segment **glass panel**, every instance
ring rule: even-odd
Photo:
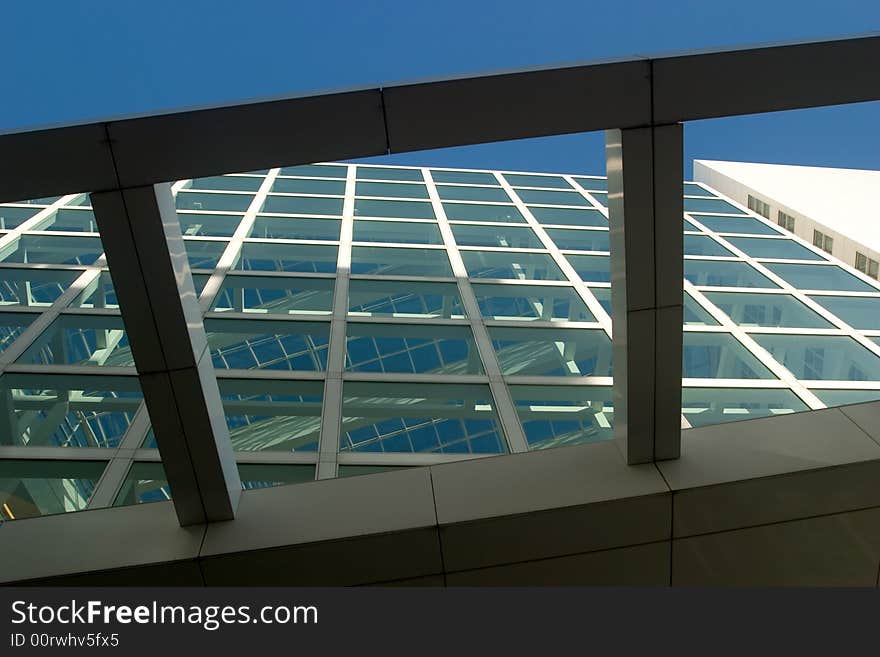
[[[220,312],[227,311],[260,313],[265,314],[318,314],[325,315],[331,313],[334,284],[333,279],[317,278],[266,277],[228,275],[225,279],[222,287],[213,304],[212,310]]]
[[[384,466],[378,465],[374,466],[360,465],[337,465],[337,477],[340,478],[381,473],[405,468],[407,466]]]
[[[780,232],[771,226],[757,219],[750,217],[722,217],[692,214],[693,219],[699,222],[710,230],[719,233],[766,235],[780,235]]]
[[[381,324],[348,322],[345,371],[364,372],[469,374],[482,374],[482,367],[469,326],[451,326],[391,324]]]
[[[284,196],[270,195],[266,197],[261,211],[265,213],[285,214],[326,215],[342,216],[344,198],[293,196]]]
[[[264,181],[264,177],[248,176],[231,176],[216,176],[193,179],[188,188],[194,189],[205,190],[237,191],[256,192],[260,187]]]
[[[180,190],[176,197],[176,205],[177,209],[196,210],[208,210],[226,212],[245,212],[253,200],[255,195],[249,194],[212,193],[202,192],[192,192],[185,190]]]
[[[417,168],[403,168],[381,167],[357,166],[357,178],[368,180],[391,180],[414,181],[423,182],[421,170]]]
[[[783,278],[796,288],[803,290],[836,290],[877,292],[878,289],[865,282],[838,266],[831,266],[808,264],[796,264],[766,263],[766,267]]]
[[[62,315],[45,330],[19,358],[17,362],[40,365],[57,364],[101,366],[134,367],[134,362],[123,326],[122,318],[118,316],[96,315]]]
[[[98,277],[91,279],[90,283],[84,287],[78,296],[71,302],[70,307],[95,308],[118,308],[118,303],[110,273],[102,270]],[[192,278],[196,294],[200,295],[210,276],[203,274],[193,274]]]
[[[735,338],[725,333],[707,333],[685,332],[683,336],[683,378],[751,379],[760,378],[775,378],[765,366]]]
[[[340,178],[345,178],[347,174],[347,166],[321,165],[312,165],[302,165],[286,167],[281,168],[279,175],[286,176],[304,176],[317,177]]]
[[[880,329],[880,297],[842,297],[813,295],[812,299],[854,328],[865,330],[875,330]]]
[[[341,225],[341,220],[324,218],[320,219],[308,218],[289,218],[261,216],[257,215],[249,236],[253,238],[276,239],[321,240],[339,240]]]
[[[426,185],[417,184],[397,183],[366,182],[357,182],[355,194],[359,197],[391,197],[404,198],[427,199],[429,198]]]
[[[683,231],[697,231],[702,232],[702,230],[692,223],[685,219],[683,222]]]
[[[580,278],[586,282],[610,282],[610,260],[609,256],[588,256],[566,255],[566,258],[574,268]]]
[[[592,191],[591,194],[596,201],[602,206],[607,207],[608,205],[608,194],[605,192]]]
[[[142,397],[137,377],[87,375],[7,374],[0,377],[0,399],[4,399],[9,408],[0,419],[5,425],[0,434],[0,444],[36,447],[90,447],[113,448],[119,447],[120,442],[142,401]]]
[[[573,179],[586,190],[589,191],[603,191],[607,192],[607,178],[598,178],[576,177]]]
[[[789,389],[707,388],[682,388],[682,412],[691,425],[696,427],[809,410],[806,404],[802,401]]]
[[[238,227],[244,215],[197,213],[181,211],[178,215],[181,227],[181,231],[184,236],[210,236],[231,237]]]
[[[349,314],[366,316],[426,317],[461,318],[464,314],[457,286],[452,283],[438,283],[399,281],[373,281],[356,279],[349,282]]]
[[[43,210],[45,208],[33,207],[16,207],[0,205],[0,229],[11,229],[17,227]]]
[[[866,390],[817,389],[810,389],[824,403],[829,406],[836,406],[874,401],[880,400],[880,389]]]
[[[717,198],[684,198],[684,208],[685,212],[725,213],[743,215],[743,211],[725,200]]]
[[[82,272],[45,269],[24,269],[2,268],[0,272],[0,305],[7,306],[46,306],[52,303],[80,276]]]
[[[15,201],[9,203],[20,205],[26,204],[43,205],[50,205],[59,200],[62,197],[56,196],[52,197],[46,197],[34,199],[21,200]]]
[[[503,375],[591,376],[611,376],[611,341],[603,330],[489,327],[489,331]]]
[[[351,270],[353,274],[360,274],[383,275],[452,277],[452,271],[445,249],[431,249],[354,246],[352,250]]]
[[[337,246],[287,244],[244,243],[241,254],[234,270],[245,270],[332,273],[336,271],[337,253]]]
[[[785,239],[772,239],[741,237],[730,237],[728,239],[732,245],[740,249],[750,256],[756,258],[768,258],[814,260],[825,260],[822,256],[793,240]]]
[[[690,196],[694,196],[713,197],[716,195],[711,192],[705,189],[701,186],[695,183],[691,182],[684,182],[684,194]]]
[[[720,324],[711,315],[708,311],[701,306],[697,301],[688,294],[684,292],[683,297],[683,325],[710,325],[714,326]],[[612,314],[611,299],[611,292],[610,288],[602,288],[594,287],[589,289],[610,316]]]
[[[214,269],[223,253],[228,243],[224,241],[207,241],[190,239],[186,239],[184,242],[188,257],[189,265],[191,269]]]
[[[345,192],[345,180],[337,180],[301,179],[295,178],[276,178],[270,191],[273,193],[294,194],[313,194],[343,196]]]
[[[512,205],[485,205],[444,202],[443,207],[447,218],[451,221],[474,221],[520,223],[526,223],[525,219],[516,207]]]
[[[359,219],[354,224],[353,241],[358,242],[377,242],[427,244],[443,244],[443,239],[438,226],[434,223],[408,222],[374,221]]]
[[[518,415],[521,421],[530,449],[535,450],[606,440],[612,438],[613,406],[611,389],[607,387],[566,386],[520,386],[514,385],[509,387]]]
[[[609,232],[596,230],[579,230],[552,228],[547,228],[546,231],[559,249],[568,250],[599,251],[610,252]]]
[[[503,189],[498,187],[482,187],[450,186],[438,185],[437,190],[441,199],[446,200],[467,200],[510,203],[511,199]]]
[[[24,235],[19,238],[17,248],[4,258],[0,257],[5,262],[83,265],[92,265],[104,251],[99,237],[75,237],[45,234],[43,235]]]
[[[591,203],[577,192],[553,191],[531,190],[517,189],[516,191],[522,201],[528,204],[557,205],[582,206],[591,207]]]
[[[536,220],[545,225],[564,225],[607,228],[609,224],[607,219],[599,210],[591,209],[557,208],[539,207],[528,207]]]
[[[310,371],[322,371],[326,369],[327,346],[329,337],[329,323],[291,321],[210,319],[205,321],[208,343],[214,367],[218,369],[260,369]]]
[[[875,381],[880,380],[880,358],[848,336],[829,336],[767,335],[756,334],[751,336],[799,379],[808,380],[820,380]]]
[[[55,231],[96,233],[98,230],[95,217],[91,209],[85,208],[64,208],[56,211],[44,222],[41,221],[39,227],[35,227],[34,230],[45,231],[51,232]]]
[[[503,174],[510,185],[517,187],[537,187],[563,189],[571,189],[571,185],[563,178],[559,176],[547,175],[511,174]]]
[[[498,185],[498,181],[492,173],[480,172],[452,171],[436,170],[431,170],[432,177],[435,183],[456,183],[486,185]]]
[[[792,296],[776,294],[757,294],[726,292],[706,292],[706,297],[741,326],[789,327],[794,328],[834,328],[830,323]]]
[[[320,381],[240,380],[221,379],[219,383],[225,417],[229,430],[233,449],[237,451],[316,451],[320,432],[324,383]]]
[[[491,252],[481,251],[461,251],[461,257],[471,278],[486,278],[532,280],[566,280],[563,274],[550,255],[540,253],[530,253],[495,251]]]
[[[742,287],[779,288],[776,284],[745,262],[700,260],[686,259],[684,263],[684,277],[695,286]]]
[[[355,202],[354,215],[387,218],[402,218],[431,219],[435,218],[431,202],[409,201],[393,201],[358,199]]]
[[[695,256],[733,256],[734,254],[710,237],[702,235],[684,235],[684,254]]]
[[[343,389],[342,433],[340,451],[349,452],[467,453],[490,454],[505,453],[507,449],[488,387],[481,385],[367,383],[345,382]]]
[[[0,522],[84,510],[106,466],[106,462],[99,461],[18,460],[1,459],[0,464]]]
[[[474,284],[473,288],[482,316],[488,319],[499,319],[595,322],[595,318],[584,302],[573,288],[565,286],[547,286]]]
[[[543,245],[531,228],[523,226],[479,225],[471,225],[453,224],[452,229],[456,241],[459,245],[476,246],[527,248],[543,248]]]

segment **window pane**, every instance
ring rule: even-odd
[[[78,278],[82,272],[45,269],[19,269],[5,268],[0,271],[0,305],[7,306],[44,306],[52,303]]]
[[[715,195],[698,184],[691,182],[684,182],[684,194],[689,196],[693,196],[714,197]]]
[[[591,209],[558,208],[538,207],[528,207],[532,214],[539,223],[546,225],[564,225],[607,228],[609,224],[607,219],[599,210]]]
[[[357,166],[357,178],[369,180],[393,180],[414,181],[423,182],[421,170],[416,168],[371,167],[367,166]]]
[[[771,239],[740,237],[729,237],[729,242],[753,258],[768,258],[814,260],[825,260],[821,256],[793,240],[783,239]]]
[[[402,281],[373,281],[356,279],[349,282],[349,314],[368,316],[427,317],[457,318],[465,316],[457,287],[454,283],[437,283]]]
[[[0,205],[0,229],[11,229],[17,227],[43,210],[45,208],[35,207],[16,207]]]
[[[208,343],[214,367],[218,369],[262,369],[308,371],[322,371],[326,369],[327,346],[329,337],[329,323],[288,321],[211,319],[205,321]]]
[[[795,264],[767,263],[766,267],[783,278],[793,286],[802,290],[844,290],[877,292],[877,289],[841,268],[836,266],[831,266],[807,264]]]
[[[426,185],[399,183],[358,182],[356,186],[356,196],[361,197],[367,196],[372,197],[393,197],[406,198],[429,199]]]
[[[836,406],[880,400],[880,389],[866,390],[819,389],[810,390],[824,403],[829,406]]]
[[[586,282],[610,282],[610,261],[609,256],[594,256],[566,255],[566,258],[574,268],[580,278]]]
[[[84,510],[106,465],[104,461],[17,460],[1,459],[0,464],[0,522]]]
[[[759,360],[731,335],[723,333],[705,333],[685,332],[683,338],[683,378],[753,379],[758,378],[775,378],[772,374]]]
[[[96,233],[98,231],[95,217],[91,209],[84,208],[63,208],[56,211],[44,222],[40,222],[39,227],[35,227],[34,230],[45,231],[51,232],[55,231]]]
[[[520,187],[538,187],[564,189],[571,189],[571,185],[560,176],[544,175],[514,174],[504,174],[505,178],[511,186]]]
[[[367,383],[345,382],[344,389],[341,452],[469,453],[480,454],[503,453],[507,450],[488,387],[479,385]]]
[[[363,372],[479,374],[483,371],[469,326],[453,326],[359,323],[350,321],[347,326],[346,371]]]
[[[345,178],[347,174],[347,166],[319,165],[299,165],[297,166],[285,167],[281,168],[279,175],[286,176],[306,176],[336,178]]]
[[[611,341],[602,330],[489,327],[489,331],[503,375],[585,376],[611,376]]]
[[[697,301],[688,294],[684,292],[683,297],[683,325],[710,325],[714,326],[720,324],[711,315],[708,311],[701,306]],[[608,315],[612,315],[611,292],[610,288],[605,288],[593,287],[590,290],[605,310]]]
[[[291,244],[244,243],[240,256],[234,269],[241,270],[304,272],[312,272],[331,273],[336,271],[337,253],[337,246]]]
[[[192,192],[185,190],[180,190],[176,197],[176,205],[177,209],[196,210],[207,210],[227,212],[234,211],[245,212],[255,197],[251,194],[210,193]]]
[[[524,226],[472,225],[453,224],[452,229],[456,241],[459,245],[474,246],[528,248],[543,248],[543,245],[531,228]]]
[[[607,208],[608,206],[608,196],[607,192],[592,191],[591,194],[596,201],[603,206]]]
[[[230,237],[234,234],[244,215],[196,213],[182,211],[178,213],[182,235],[187,236],[215,236]]]
[[[19,358],[17,362],[41,365],[57,364],[100,366],[134,367],[134,362],[123,326],[122,318],[118,316],[96,315],[61,315],[43,332]]]
[[[685,212],[729,213],[742,215],[744,212],[735,206],[722,199],[714,198],[684,198],[684,208]]]
[[[695,286],[778,288],[776,284],[745,262],[700,260],[688,259],[684,261],[684,274],[686,279]]]
[[[190,269],[214,269],[223,253],[228,243],[225,241],[207,241],[188,239],[184,242],[187,253]]]
[[[780,235],[779,231],[755,218],[751,217],[722,217],[693,214],[693,219],[699,222],[712,231],[719,233],[766,235]]]
[[[831,324],[792,296],[775,294],[757,294],[726,292],[705,292],[707,298],[733,319],[733,321],[742,326],[788,327],[795,328],[834,328]]]
[[[609,232],[596,230],[576,230],[553,228],[547,228],[546,231],[558,248],[566,250],[601,251],[608,252],[610,249]]]
[[[328,215],[341,216],[343,208],[343,198],[294,196],[288,196],[268,195],[262,207],[262,212],[266,213],[285,214]]]
[[[586,190],[589,191],[607,191],[607,178],[598,178],[576,177],[573,179]]]
[[[193,179],[188,189],[231,191],[237,191],[256,192],[260,187],[264,181],[264,177],[246,176],[216,176]]]
[[[419,276],[448,277],[452,276],[452,271],[445,249],[430,249],[356,246],[352,248],[351,270],[353,274],[362,274],[396,276]]]
[[[754,339],[795,375],[798,379],[811,380],[846,380],[853,381],[880,380],[880,358],[848,336],[829,336],[765,335],[755,334]]]
[[[99,237],[74,237],[45,234],[43,235],[24,235],[19,238],[17,248],[5,257],[0,256],[0,260],[7,262],[82,265],[92,265],[104,251]]]
[[[525,223],[525,219],[514,205],[486,205],[455,203],[443,203],[443,207],[448,219],[452,221],[481,221],[492,222]]]
[[[710,388],[682,388],[682,412],[693,427],[697,427],[808,410],[807,406],[789,389],[758,389],[736,388],[732,389]]]
[[[456,183],[486,185],[497,185],[498,181],[492,173],[480,172],[450,171],[438,170],[431,170],[432,177],[435,183]]]
[[[239,380],[221,379],[219,383],[225,417],[229,430],[233,449],[237,451],[316,451],[320,432],[323,392],[323,381],[301,381]]]
[[[532,190],[517,189],[516,191],[522,201],[528,204],[555,205],[582,206],[591,207],[591,203],[577,192]]]
[[[486,278],[532,280],[563,280],[566,279],[550,255],[540,253],[507,252],[499,251],[489,252],[485,251],[462,251],[461,256],[470,278]]]
[[[288,178],[276,178],[270,190],[272,193],[295,194],[313,194],[343,196],[345,192],[345,180],[328,180]]]
[[[6,373],[0,379],[0,393],[11,405],[11,413],[2,419],[7,422],[7,430],[0,431],[0,444],[30,447],[86,447],[117,448],[142,401],[142,397],[137,376],[128,377],[91,375],[15,374]]]
[[[518,415],[521,421],[530,449],[535,450],[606,440],[612,438],[613,408],[612,396],[610,387],[563,386],[528,386],[515,385],[509,387]]]
[[[733,256],[734,254],[710,237],[702,235],[684,235],[684,254],[696,256]]]
[[[354,222],[353,241],[358,242],[375,242],[425,244],[443,244],[443,239],[438,226],[434,223],[400,222],[361,220]]]
[[[824,296],[815,295],[810,297],[815,301],[854,328],[865,330],[875,330],[880,329],[880,298],[874,297],[846,297]]]
[[[330,279],[317,278],[267,277],[227,275],[212,307],[213,311],[251,312],[265,314],[327,314],[331,313],[334,281]]]
[[[452,186],[438,185],[437,188],[440,198],[444,200],[469,200],[510,203],[511,199],[503,189],[498,187],[480,187]]]
[[[401,218],[434,219],[435,217],[432,206],[430,202],[410,201],[390,201],[378,200],[356,199],[354,212],[355,216],[368,216],[386,218]]]
[[[557,321],[571,321],[594,322],[595,318],[573,287],[565,286],[505,285],[481,284],[474,284],[473,288],[482,316],[488,319],[502,319]]]
[[[338,219],[291,218],[257,216],[249,236],[253,238],[281,239],[316,240],[330,240],[335,241],[339,239],[341,223]]]

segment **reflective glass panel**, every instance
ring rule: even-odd
[[[355,192],[357,197],[389,197],[404,198],[425,199],[429,198],[426,186],[421,184],[393,183],[375,182],[357,182]]]
[[[563,189],[571,189],[571,185],[561,176],[545,175],[515,174],[504,174],[505,178],[511,186],[518,187],[537,187]]]
[[[181,231],[184,236],[210,236],[229,237],[233,235],[244,215],[200,213],[180,211],[178,215],[181,227]]]
[[[824,403],[829,406],[836,406],[867,402],[880,400],[880,389],[863,390],[823,389],[810,389]]]
[[[782,414],[808,410],[808,406],[789,389],[713,388],[695,388],[691,387],[682,389],[682,412],[691,425],[696,427]]]
[[[596,230],[577,230],[554,228],[547,228],[546,231],[559,249],[566,250],[599,251],[609,252],[610,250],[609,232]]]
[[[345,370],[357,372],[479,374],[483,371],[469,326],[359,323],[350,321],[347,325],[347,337]]]
[[[210,177],[193,179],[187,189],[227,191],[237,191],[256,192],[260,187],[264,181],[264,177],[250,176],[240,176],[231,175],[227,176],[214,176]]]
[[[328,215],[341,216],[343,208],[344,199],[340,198],[326,197],[291,196],[269,195],[266,198],[261,211],[265,213],[282,214]]]
[[[744,214],[746,213],[725,200],[717,198],[684,198],[684,208],[685,212],[702,212],[711,213]]]
[[[56,364],[102,366],[133,367],[134,363],[121,317],[104,315],[61,315],[44,331],[19,358],[17,362],[41,365]]]
[[[353,279],[349,285],[349,315],[365,316],[426,317],[459,318],[464,316],[458,289],[454,283],[434,283],[390,280],[384,281],[374,281]]]
[[[46,306],[52,303],[78,278],[81,272],[45,269],[24,269],[2,268],[0,272],[0,305],[7,306]]]
[[[485,185],[498,185],[498,181],[492,173],[482,172],[450,171],[442,170],[431,170],[432,177],[435,183],[455,183]]]
[[[822,256],[793,240],[787,239],[775,239],[740,237],[728,237],[730,243],[752,257],[757,258],[796,259],[805,260],[825,260]]]
[[[308,371],[322,371],[326,369],[327,347],[329,336],[329,323],[291,321],[210,319],[205,321],[208,343],[214,367],[218,369],[262,369]]]
[[[501,251],[462,251],[461,256],[471,278],[485,278],[535,280],[564,280],[565,277],[550,255],[542,253],[507,252]]]
[[[445,249],[431,249],[356,246],[352,250],[352,257],[351,268],[352,274],[362,274],[396,276],[421,276],[448,277],[452,276],[452,270]]]
[[[391,180],[414,181],[423,182],[423,177],[420,169],[411,168],[378,167],[362,166],[357,166],[357,178],[367,180]]]
[[[503,375],[585,376],[611,376],[611,342],[606,333],[602,330],[492,327],[489,331]]]
[[[539,207],[533,206],[528,208],[538,222],[544,225],[564,225],[608,228],[608,219],[598,210],[592,209],[559,208]]]
[[[610,282],[610,261],[609,256],[566,255],[566,258],[574,268],[580,278],[586,282]]]
[[[332,273],[336,271],[337,253],[337,246],[292,244],[244,243],[240,256],[234,269],[243,270]]]
[[[608,207],[608,196],[607,192],[592,191],[590,193],[597,202],[604,207]]]
[[[854,328],[865,330],[875,330],[880,329],[880,297],[858,297],[813,295],[812,299]]]
[[[345,382],[343,389],[342,433],[339,450],[346,452],[464,453],[490,454],[505,453],[507,449],[488,386],[478,385],[416,384]]]
[[[595,318],[573,287],[562,286],[512,285],[474,284],[473,288],[482,316],[487,319],[510,320],[576,321],[593,322]]]
[[[733,256],[734,254],[709,236],[701,235],[684,235],[684,254],[696,256]]]
[[[345,180],[326,180],[302,178],[276,178],[270,191],[273,193],[296,194],[312,194],[342,196],[345,192]]]
[[[564,386],[530,386],[514,385],[509,388],[530,449],[536,450],[612,439],[613,413],[612,393],[610,387]]]
[[[525,219],[516,207],[512,205],[503,205],[499,204],[491,205],[456,203],[444,202],[443,207],[447,218],[451,221],[474,221],[520,223],[525,223]]]
[[[586,190],[589,191],[607,191],[607,184],[608,186],[607,178],[599,178],[575,177],[574,180]]]
[[[340,234],[341,220],[325,218],[320,219],[295,217],[271,217],[258,215],[251,230],[249,237],[253,238],[274,239],[319,240],[327,240],[338,241]]]
[[[42,235],[23,235],[19,238],[16,249],[0,259],[5,262],[56,264],[81,265],[92,265],[104,251],[99,237],[76,237],[46,234]]]
[[[705,292],[706,297],[734,320],[739,326],[753,326],[807,328],[834,328],[830,323],[792,296],[779,294],[758,294],[727,292]]]
[[[106,465],[105,461],[70,461],[48,460],[0,459],[0,522],[84,510]]]
[[[689,182],[684,182],[684,194],[690,196],[694,196],[713,197],[716,195],[711,192],[705,189],[701,186],[695,183]]]
[[[706,309],[701,306],[697,301],[688,294],[684,292],[683,297],[683,325],[717,325],[719,324]],[[611,300],[611,292],[610,288],[591,287],[590,290],[609,315],[612,313]]]
[[[778,286],[747,263],[743,262],[685,259],[684,264],[684,276],[692,284],[698,286],[778,288]]]
[[[200,240],[188,239],[184,241],[188,257],[189,265],[191,269],[214,269],[223,253],[228,243],[224,241],[206,241]]]
[[[324,278],[261,277],[255,276],[228,275],[224,280],[223,284],[213,304],[212,310],[218,312],[228,311],[267,314],[316,314],[325,315],[331,313],[334,279]]]
[[[754,334],[754,339],[799,379],[806,380],[840,380],[855,381],[880,380],[880,358],[848,336],[784,335]]]
[[[554,205],[583,206],[591,207],[592,204],[580,194],[576,192],[535,190],[517,189],[516,191],[522,201],[528,204]]]
[[[338,178],[345,178],[347,174],[347,167],[335,165],[316,165],[303,165],[284,167],[280,169],[279,175],[284,176],[296,176]]]
[[[43,210],[45,208],[35,207],[19,207],[0,205],[0,229],[8,230],[17,227]]]
[[[766,267],[783,278],[796,288],[803,290],[832,290],[877,292],[878,289],[858,278],[840,267],[823,265],[803,264],[766,263]]]
[[[434,223],[418,222],[404,222],[357,220],[354,224],[353,241],[358,242],[375,242],[425,244],[443,244],[443,239],[438,226]]]
[[[685,332],[683,338],[683,378],[751,379],[762,378],[775,378],[771,372],[749,351],[731,335],[724,333],[707,333]]]
[[[391,218],[435,219],[432,203],[423,201],[407,201],[356,199],[354,211],[355,216]]]
[[[91,210],[87,208],[63,208],[56,211],[45,221],[40,223],[39,227],[34,227],[33,230],[45,231],[72,232],[79,232],[94,233],[98,232],[95,216]]]
[[[771,226],[755,218],[746,216],[740,217],[725,217],[693,214],[693,219],[697,221],[710,230],[719,233],[765,235],[778,235],[781,233]]]
[[[543,248],[543,245],[532,229],[526,226],[476,225],[453,224],[452,229],[456,241],[459,245],[471,246],[507,247],[520,248]]]
[[[454,186],[438,185],[437,188],[440,198],[444,200],[467,200],[510,203],[511,199],[503,189],[499,187],[484,187]]]
[[[205,210],[227,212],[245,212],[253,201],[254,195],[245,193],[239,194],[223,193],[191,192],[187,190],[180,190],[176,197],[176,205],[177,209],[194,210]]]

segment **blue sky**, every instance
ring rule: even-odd
[[[3,4],[4,64],[0,69],[6,101],[0,105],[0,131],[116,115],[347,86],[374,85],[407,79],[676,50],[859,34],[880,29],[880,3],[863,0],[838,0],[833,3],[739,0],[735,1],[619,0],[615,2],[509,1],[380,2],[372,1],[227,1],[36,0]],[[880,169],[880,102],[840,107],[691,123],[686,125],[686,162],[696,158],[744,160]],[[433,165],[598,173],[604,169],[601,133],[390,156],[380,161]]]

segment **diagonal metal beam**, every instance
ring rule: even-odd
[[[161,184],[91,194],[91,199],[151,422],[181,525],[232,519],[242,492],[202,319],[169,184]]]

